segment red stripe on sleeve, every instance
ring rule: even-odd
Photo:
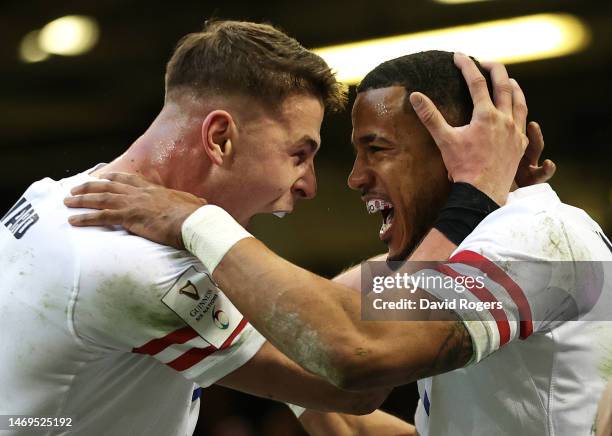
[[[198,336],[198,334],[195,330],[188,326],[187,326],[170,333],[164,337],[152,340],[141,346],[132,350],[133,352],[138,353],[152,355],[158,354],[169,346],[175,344],[182,344]]]
[[[449,259],[450,262],[458,262],[463,263],[478,269],[486,274],[492,280],[496,282],[506,290],[516,305],[518,309],[520,321],[520,338],[525,339],[533,333],[533,328],[532,315],[529,303],[523,291],[504,270],[485,257],[473,251],[465,250],[458,253]]]
[[[242,331],[248,323],[248,321],[244,318],[243,318],[234,331],[226,340],[222,345],[220,348],[221,350],[225,349],[230,346],[233,341]]]
[[[177,371],[182,371],[187,369],[198,363],[211,354],[218,350],[212,345],[205,348],[192,348],[177,358],[166,364]]]
[[[177,371],[183,371],[197,364],[210,355],[217,351],[218,349],[212,345],[205,348],[192,348],[177,358],[166,364]],[[244,317],[231,334],[224,342],[219,349],[221,350],[228,348],[236,337],[244,328],[248,322]]]
[[[510,338],[510,327],[508,319],[505,313],[502,309],[492,308],[488,310],[494,318],[497,325],[500,339],[500,347],[509,342]],[[472,285],[464,284],[467,289],[482,302],[496,303],[498,301],[493,294],[485,287],[479,288]],[[464,278],[465,276],[455,271],[447,265],[439,265],[437,268],[440,272],[455,279],[458,278]]]

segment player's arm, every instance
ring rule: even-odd
[[[375,436],[384,435],[407,436],[418,436],[416,429],[413,425],[402,420],[381,410],[377,410],[367,415],[358,416],[336,413],[330,413],[307,410],[299,418],[300,422],[306,431],[312,436],[325,436],[329,435],[348,436]]]
[[[470,338],[460,321],[450,313],[448,321],[415,320],[411,323],[387,321],[361,322],[361,296],[345,286],[332,282],[291,264],[273,253],[257,240],[250,238],[242,240],[232,248],[217,267],[213,276],[230,298],[239,300],[246,317],[251,318],[260,331],[280,349],[306,369],[320,375],[339,387],[354,389],[366,389],[378,386],[393,386],[407,383],[423,377],[451,370],[463,366],[472,355]],[[423,290],[412,294],[415,299],[429,297]]]
[[[271,343],[266,343],[252,359],[243,366],[218,382],[219,385],[273,400],[279,400],[309,408],[307,428],[312,429],[314,434],[315,429],[327,428],[332,424],[338,421],[351,420],[354,415],[370,414],[375,416],[366,420],[377,423],[382,419],[380,415],[371,413],[382,403],[389,393],[388,389],[367,390],[358,392],[342,390],[306,371],[279,351]],[[332,280],[359,292],[361,285],[361,273],[360,266],[355,266],[340,274]],[[386,253],[369,259],[371,261],[383,261],[386,257]],[[328,410],[352,414],[348,415],[323,412]]]
[[[341,436],[345,435],[376,436],[383,434],[413,436],[418,436],[415,426],[381,410],[376,410],[366,415],[358,416],[351,414],[332,412],[322,412],[317,410],[307,409],[299,417],[299,421],[310,436],[326,436],[331,434]],[[338,275],[333,281],[358,291],[361,289],[361,266],[355,266]],[[387,254],[383,254],[369,259],[369,261],[385,261]]]
[[[273,400],[295,404],[305,408],[320,411],[336,411],[350,414],[361,415],[370,413],[380,406],[389,393],[389,389],[376,389],[357,392],[342,390],[317,376],[304,370],[297,364],[280,352],[271,343],[266,343],[253,358],[241,367],[226,376],[217,383],[223,386],[249,394]]]

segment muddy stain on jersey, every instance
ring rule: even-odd
[[[144,284],[133,276],[129,274],[115,274],[100,282],[96,290],[94,307],[101,311],[105,319],[113,323],[112,329],[118,332],[129,332],[136,325],[145,326],[153,331],[168,333],[184,326],[183,321],[173,312],[160,301],[162,296],[154,286],[148,283]]]

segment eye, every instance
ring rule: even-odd
[[[368,147],[368,150],[373,153],[379,152],[380,151],[384,151],[385,149],[385,148],[378,146],[372,145]]]
[[[306,151],[302,149],[292,155],[292,157],[296,159],[296,165],[299,165],[306,161],[307,157],[307,155]]]

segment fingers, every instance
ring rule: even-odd
[[[432,101],[425,95],[419,92],[412,92],[409,97],[411,103],[420,120],[427,129],[438,146],[446,143],[446,138],[448,138],[451,133],[452,128],[446,121],[443,116]]]
[[[103,193],[105,192],[119,194],[129,194],[132,190],[132,186],[127,185],[120,183],[112,182],[104,180],[94,181],[84,183],[71,189],[71,195],[78,195],[92,193]]]
[[[551,160],[550,159],[546,159],[543,163],[542,169],[543,167],[544,171],[543,172],[546,177],[546,181],[547,180],[553,177],[556,172],[557,167],[555,163]]]
[[[539,167],[534,176],[538,181],[538,183],[542,183],[548,181],[553,177],[556,172],[556,165],[552,160],[546,159],[543,163],[541,167]]]
[[[99,211],[71,216],[68,220],[71,225],[76,226],[100,226],[123,225],[123,220],[126,214],[116,210],[125,207],[126,203],[125,196],[121,194],[105,193],[91,193],[64,198],[64,204],[69,207],[74,208],[99,209],[104,209]]]
[[[525,156],[528,160],[529,164],[534,165],[538,165],[540,158],[545,146],[544,141],[543,135],[540,127],[538,123],[534,122],[530,122],[527,127],[527,135],[529,140],[529,144],[525,152]]]
[[[127,173],[112,172],[103,174],[99,177],[106,179],[110,181],[121,183],[135,187],[143,187],[156,186],[156,185],[148,181],[141,176]]]
[[[520,164],[516,180],[519,186],[525,186],[547,182],[553,177],[556,171],[556,164],[547,158],[540,166],[539,162],[544,148],[544,138],[539,124],[535,122],[530,122],[527,126],[527,131],[528,145]]]
[[[460,69],[468,86],[469,91],[472,98],[475,110],[478,109],[485,109],[493,105],[487,86],[486,80],[477,67],[473,60],[461,53],[455,53],[454,56],[455,65]]]
[[[486,63],[482,63],[483,67],[489,71],[493,87],[493,94],[496,108],[507,115],[511,116],[513,113],[513,91],[514,89],[505,67],[503,64],[496,62],[488,62]]]
[[[556,171],[556,166],[553,161],[546,159],[542,164],[542,166],[537,166],[533,165],[529,167],[529,176],[531,183],[529,184],[534,184],[543,183],[549,181],[554,175]]]
[[[511,114],[516,125],[520,128],[522,133],[526,133],[526,127],[528,111],[526,100],[525,96],[517,81],[514,79],[510,79],[511,88],[512,110]]]
[[[64,204],[69,207],[74,208],[101,209],[116,209],[126,206],[126,201],[125,196],[121,194],[105,193],[93,193],[89,194],[85,194],[64,198]]]
[[[77,215],[71,216],[68,219],[69,223],[74,226],[80,227],[89,226],[103,226],[122,225],[123,221],[122,215],[119,212],[110,210],[101,211]]]

